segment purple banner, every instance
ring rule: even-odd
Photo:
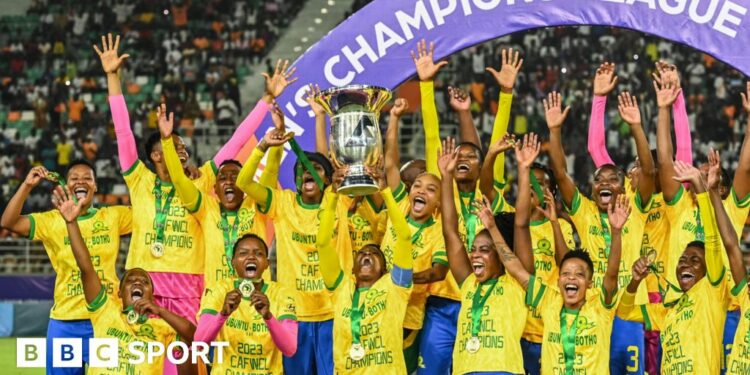
[[[409,51],[415,49],[416,41],[425,38],[436,43],[435,58],[439,59],[476,44],[518,31],[549,26],[578,25],[607,25],[633,29],[689,45],[733,66],[744,73],[750,75],[750,53],[746,50],[750,45],[750,3],[746,0],[424,0],[414,1],[392,0],[376,0],[343,22],[296,60],[298,81],[289,87],[278,100],[287,117],[287,127],[296,133],[298,142],[307,150],[314,150],[314,117],[303,97],[308,84],[315,83],[322,89],[350,84],[369,84],[393,89],[416,73]],[[293,187],[292,173],[281,173],[282,186]],[[283,160],[282,170],[289,171],[294,160],[291,154]],[[269,117],[257,133],[260,138],[272,124]]]
[[[0,277],[0,300],[52,300],[54,292],[55,275],[4,275]]]

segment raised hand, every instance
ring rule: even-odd
[[[718,150],[712,149],[708,154],[708,160],[709,168],[707,178],[707,184],[709,189],[714,190],[718,189],[720,185],[721,179],[721,175],[720,156]]]
[[[264,294],[258,289],[255,289],[251,295],[250,300],[251,304],[255,307],[256,311],[262,316],[264,320],[272,319],[272,315],[270,311],[270,305],[268,297]]]
[[[471,99],[466,91],[458,87],[449,86],[448,89],[449,99],[449,103],[452,109],[457,112],[465,112],[470,110],[471,104]]]
[[[536,205],[535,209],[544,215],[550,222],[554,222],[558,220],[557,212],[556,207],[555,200],[554,196],[548,188],[544,188],[544,199],[545,205],[543,209],[541,205]]]
[[[678,88],[681,88],[681,83],[678,71],[676,66],[665,61],[660,60],[655,63],[656,68],[656,72],[652,74],[655,80],[660,84],[669,83]]]
[[[141,299],[133,302],[133,310],[139,314],[147,316],[152,315],[160,316],[162,311],[160,306],[159,306],[152,300]]]
[[[514,51],[512,48],[508,50],[502,48],[501,55],[501,68],[499,72],[491,67],[486,67],[487,72],[491,73],[500,86],[502,91],[507,93],[511,92],[514,86],[519,72],[523,64],[523,59],[519,58],[519,50]]]
[[[265,93],[273,98],[276,98],[281,95],[285,88],[294,82],[297,81],[298,77],[291,78],[296,70],[295,66],[288,70],[289,61],[278,59],[273,75],[271,77],[265,72],[261,74],[265,77]]]
[[[562,128],[561,127],[570,112],[570,106],[566,107],[564,111],[562,108],[562,98],[560,92],[551,92],[546,99],[543,100],[547,125],[550,130]]]
[[[506,152],[510,150],[515,148],[518,142],[517,142],[515,134],[507,133],[500,139],[494,143],[490,144],[488,151],[488,155],[498,155]]]
[[[349,167],[345,165],[337,165],[333,173],[332,178],[332,188],[334,192],[338,191],[345,178],[349,171]]]
[[[221,312],[222,316],[229,316],[238,308],[242,298],[242,296],[238,289],[235,288],[227,293]]]
[[[53,190],[53,197],[52,201],[54,206],[58,209],[65,221],[68,223],[75,221],[80,214],[82,206],[81,202],[77,202],[73,199],[73,195],[67,186],[64,187],[58,186]]]
[[[381,155],[376,165],[372,167],[368,166],[364,167],[366,172],[378,185],[379,189],[381,191],[387,187],[386,177],[384,171],[384,159],[382,155]]]
[[[112,35],[111,33],[106,36],[102,35],[101,37],[102,41],[102,49],[100,50],[97,45],[93,45],[93,46],[101,61],[103,69],[107,74],[113,73],[117,73],[125,60],[129,58],[129,54],[124,54],[120,56],[117,55],[117,51],[119,47],[120,37],[118,34],[113,43]]]
[[[24,181],[24,184],[32,188],[37,186],[47,175],[48,171],[45,167],[41,166],[31,168]]]
[[[688,182],[695,186],[702,184],[701,175],[700,171],[692,165],[679,160],[675,160],[674,165],[675,172],[675,176],[673,176],[673,179],[681,183]]]
[[[615,201],[610,203],[608,209],[608,220],[610,225],[612,229],[618,231],[622,229],[626,222],[631,212],[631,208],[628,201],[628,197],[624,194],[620,194]]]
[[[636,261],[633,265],[632,270],[632,279],[637,282],[639,282],[646,278],[649,272],[650,260],[649,262],[648,256],[643,256]]]
[[[620,115],[626,123],[632,126],[635,125],[642,125],[641,116],[638,105],[636,97],[631,95],[628,91],[621,93],[618,97],[618,108]]]
[[[494,215],[491,206],[490,200],[484,195],[481,200],[478,199],[472,202],[473,210],[482,223],[485,228],[490,229],[495,228],[496,224],[494,219]]]
[[[656,92],[657,98],[657,104],[659,108],[667,108],[671,107],[676,100],[681,90],[673,84],[668,82],[657,83],[656,79],[653,83]]]
[[[594,95],[599,96],[607,96],[615,87],[619,78],[615,74],[615,63],[604,62],[606,63],[601,64],[597,70],[594,80]]]
[[[174,117],[174,113],[170,112],[167,116],[166,104],[162,103],[157,108],[158,127],[162,138],[167,138],[171,136],[173,132]]]
[[[441,61],[436,64],[434,62],[434,42],[431,42],[428,49],[427,43],[425,39],[423,39],[417,43],[417,51],[416,55],[412,50],[411,55],[415,64],[418,76],[421,81],[432,81],[439,70],[444,66],[448,64],[446,61]]]
[[[407,99],[403,98],[397,98],[395,101],[393,106],[390,111],[390,115],[393,116],[400,117],[408,110],[409,106]]]
[[[743,106],[744,110],[749,114],[750,114],[750,81],[748,81],[746,85],[746,93],[741,93]]]
[[[274,147],[282,145],[287,142],[294,137],[294,133],[285,133],[283,129],[274,128],[267,132],[264,136],[261,142],[267,147]]]
[[[438,150],[438,167],[440,172],[443,177],[452,176],[455,171],[457,161],[458,157],[458,153],[455,144],[455,140],[449,136],[447,139],[443,140],[442,145],[442,150]]]
[[[285,130],[285,116],[278,105],[278,104],[274,103],[270,108],[273,122],[275,129],[281,130],[283,133]]]
[[[534,133],[525,134],[522,142],[518,142],[515,148],[515,155],[520,169],[529,169],[540,152],[541,147],[538,140],[538,136]]]
[[[321,116],[326,114],[324,107],[315,100],[320,93],[320,89],[318,85],[310,84],[304,98],[305,100],[310,106],[313,112],[317,116]]]

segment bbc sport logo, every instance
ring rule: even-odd
[[[213,347],[213,357],[219,363],[223,363],[223,350],[230,345],[227,341],[209,342],[193,342],[190,346],[180,341],[170,343],[166,348],[161,342],[147,342],[133,341],[128,346],[129,355],[128,364],[136,366],[145,363],[151,364],[157,361],[162,361],[165,354],[167,360],[176,365],[181,365],[189,360],[195,365],[200,357],[205,363],[209,363],[209,352]],[[46,364],[47,339],[43,338],[18,338],[16,348],[16,368],[44,368]],[[113,338],[93,338],[88,341],[89,368],[111,368],[120,366],[118,352],[118,340]],[[67,368],[74,367],[81,367],[83,363],[83,341],[79,338],[55,338],[52,343],[53,367]],[[175,353],[189,353],[180,357],[176,357]]]

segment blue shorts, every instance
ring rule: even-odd
[[[46,342],[46,375],[84,375],[84,367],[76,368],[53,368],[53,340],[56,338],[78,338],[82,339],[83,361],[84,365],[89,362],[89,339],[93,337],[93,328],[90,320],[84,320],[66,321],[51,319],[49,321]]]
[[[284,356],[283,360],[284,372],[288,374],[308,374],[329,375],[333,375],[333,340],[332,336],[333,320],[328,320],[319,322],[298,322],[298,342],[296,354],[290,358]]]
[[[727,315],[724,328],[723,339],[723,353],[724,357],[722,361],[721,375],[724,375],[726,372],[726,360],[730,353],[731,352],[735,334],[738,327],[739,322],[741,315],[740,310],[736,310],[727,312]]]
[[[521,339],[521,346],[524,364],[524,368],[527,375],[541,375],[541,355],[542,345],[539,343],[535,343],[528,341],[525,339]]]
[[[645,373],[645,344],[644,325],[641,323],[626,321],[615,316],[611,337],[610,360],[610,371],[611,375],[635,374],[642,375]]]
[[[417,370],[418,374],[433,375],[450,374],[452,363],[452,355],[457,333],[458,318],[461,306],[461,302],[431,295],[427,300],[424,320],[419,343],[419,366]]]

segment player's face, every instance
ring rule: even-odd
[[[306,169],[302,175],[302,182],[300,190],[301,195],[308,201],[321,201],[323,193],[315,181],[312,175]],[[311,165],[312,164],[317,174],[327,183],[327,178],[325,172],[325,170],[319,163],[311,161]]]
[[[401,170],[400,175],[402,182],[406,185],[407,191],[410,191],[411,187],[418,176],[426,172],[426,165],[424,160],[412,160]]]
[[[682,291],[686,292],[691,288],[706,275],[705,251],[703,249],[696,247],[687,247],[681,256],[680,256],[676,270],[676,276]]]
[[[179,159],[183,169],[187,167],[189,160],[189,155],[185,144],[181,137],[173,133],[172,137],[175,148]],[[155,163],[164,164],[164,160],[163,151],[161,144],[161,142],[157,142],[152,152],[152,158]]]
[[[489,279],[499,277],[503,269],[503,267],[498,256],[497,250],[490,236],[486,231],[482,231],[476,237],[472,246],[470,256],[471,265],[475,276],[480,283]]]
[[[458,156],[456,164],[455,177],[456,181],[461,182],[470,182],[478,180],[480,168],[480,155],[476,149],[465,144],[458,149]]]
[[[592,274],[584,260],[576,258],[569,258],[561,265],[558,281],[558,287],[562,294],[566,306],[575,306],[585,300],[586,291],[592,284],[590,276]]]
[[[543,191],[550,188],[550,184],[549,176],[540,169],[532,169],[532,173],[533,173]],[[534,212],[535,208],[539,205],[539,198],[536,193],[532,186],[531,191],[531,212]],[[541,197],[542,201],[544,200],[544,197]]]
[[[409,193],[409,197],[411,204],[410,215],[413,219],[418,220],[425,219],[432,215],[439,206],[440,196],[440,182],[438,178],[431,174],[425,173],[416,178]]]
[[[702,177],[704,181],[707,181],[708,177],[709,165],[706,163],[702,163],[699,167]],[[720,195],[723,199],[727,197],[729,193],[729,190],[724,182],[725,181],[722,181],[719,186],[719,191]]]
[[[263,273],[268,266],[268,258],[263,245],[260,241],[254,238],[246,238],[238,244],[232,260],[232,265],[239,277],[249,279],[260,279]]]
[[[594,176],[592,193],[592,197],[600,210],[604,210],[606,211],[610,203],[614,201],[619,194],[623,192],[623,182],[620,176],[616,170],[612,168],[602,168]]]
[[[237,177],[240,171],[240,167],[234,164],[226,164],[219,169],[214,189],[217,195],[223,208],[230,210],[236,210],[242,203],[245,194],[236,186]]]
[[[67,175],[66,182],[68,188],[84,206],[90,205],[97,190],[97,187],[94,175],[94,171],[86,165],[74,165],[69,171]]]
[[[354,259],[353,272],[357,280],[362,281],[377,281],[385,272],[386,268],[384,255],[381,250],[374,246],[366,245],[357,252]]]
[[[153,300],[153,285],[150,277],[146,271],[139,268],[128,270],[123,278],[121,287],[118,293],[123,302],[123,306],[130,306],[136,301],[142,299],[149,300]]]

